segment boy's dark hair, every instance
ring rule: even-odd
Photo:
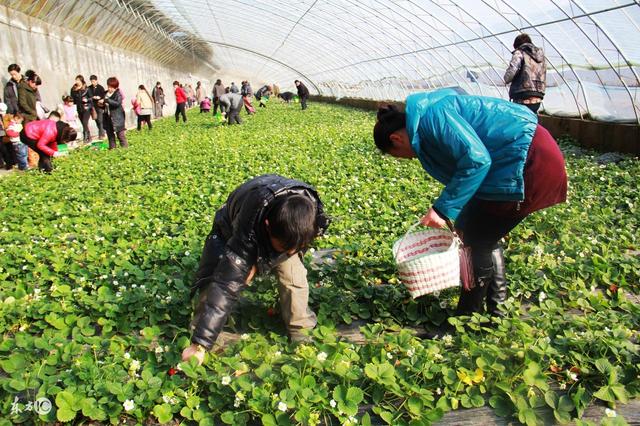
[[[292,249],[301,250],[305,250],[318,234],[319,230],[316,221],[317,208],[314,202],[309,198],[303,195],[294,194],[276,197],[266,215],[269,224],[268,228],[271,236],[281,242],[287,251]]]
[[[98,80],[97,76],[92,74],[90,77],[90,81],[95,80],[97,81]]]
[[[514,41],[513,45],[514,49],[518,49],[522,44],[528,43],[532,43],[532,41],[529,35],[525,33],[522,33],[517,36]]]
[[[179,80],[178,82],[177,80],[172,83],[174,84],[172,85],[177,86],[175,85],[180,86]]]
[[[48,118],[55,117],[59,119],[61,118],[61,114],[57,111],[50,111]]]
[[[391,134],[406,127],[406,114],[398,110],[397,106],[391,105],[387,105],[387,106],[379,108],[377,115],[377,121],[374,127],[373,135],[375,143],[378,149],[385,153],[393,146],[390,138]]]
[[[10,64],[8,67],[8,72],[17,71],[15,72],[20,72],[21,70],[20,66],[17,64]]]

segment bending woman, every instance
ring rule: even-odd
[[[506,300],[507,288],[503,254],[498,242],[532,212],[566,201],[567,178],[563,156],[555,141],[548,131],[538,124],[537,116],[524,106],[493,98],[461,95],[453,89],[443,89],[429,93],[416,93],[406,99],[406,112],[402,113],[392,106],[380,109],[374,131],[375,145],[383,152],[399,158],[418,158],[426,172],[446,186],[421,221],[424,226],[445,227],[447,219],[454,222],[465,244],[471,247],[474,272],[476,278],[475,287],[468,291],[462,290],[457,310],[458,315],[484,311],[484,300],[491,315],[500,315],[499,306]]]

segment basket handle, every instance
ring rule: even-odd
[[[420,225],[421,225],[421,223],[418,219],[418,221],[410,226],[404,235],[400,240],[400,242],[397,246],[397,249],[393,252],[394,259],[397,258],[397,253],[401,250],[402,244],[408,235],[412,232]]]

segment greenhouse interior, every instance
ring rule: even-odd
[[[0,425],[515,425],[640,425],[640,51],[640,1],[633,0],[0,0],[0,138]]]

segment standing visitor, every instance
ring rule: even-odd
[[[543,49],[535,46],[532,42],[529,34],[523,33],[516,37],[513,45],[514,49],[512,58],[506,71],[504,77],[505,84],[511,83],[509,90],[509,97],[514,102],[525,106],[535,113],[537,113],[545,94],[546,86],[546,63]]]
[[[92,101],[84,77],[78,74],[75,78],[75,83],[70,90],[70,94],[77,108],[79,118],[82,125],[84,143],[87,144],[91,142],[91,137],[89,127],[89,120],[91,115]]]
[[[0,103],[0,167],[3,167],[7,170],[12,170],[14,165],[17,163],[15,150],[14,150],[10,136],[11,131],[8,128],[10,124],[12,116],[11,114],[7,114],[8,106],[4,103]]]
[[[10,78],[6,84],[4,91],[4,101],[7,106],[7,114],[16,114],[19,112],[18,97],[18,89],[21,82],[23,78],[22,74],[20,73],[21,69],[18,64],[12,64],[8,66],[8,71],[10,75]]]
[[[106,94],[106,91],[102,85],[98,84],[98,79],[96,75],[90,75],[90,84],[88,88],[89,96],[92,101],[91,117],[95,121],[98,131],[98,139],[105,139],[105,132],[103,123],[104,115],[104,109],[99,107],[98,103],[103,100]]]
[[[206,95],[205,90],[200,81],[197,82],[196,93],[196,101],[199,106],[204,99],[205,99]]]
[[[186,91],[188,103],[188,107],[191,108],[195,103],[195,92],[190,83],[186,87]]]
[[[151,96],[146,89],[144,85],[140,85],[137,92],[136,97],[136,101],[140,109],[138,115],[137,126],[137,130],[141,132],[141,127],[143,122],[147,122],[148,130],[152,130],[151,116],[153,109],[153,101]]]
[[[18,103],[19,111],[24,118],[25,124],[38,119],[37,110],[38,88],[42,83],[40,77],[32,70],[28,70],[25,74],[18,87]]]
[[[213,115],[217,114],[218,107],[220,107],[221,112],[225,112],[224,111],[220,106],[219,97],[225,94],[225,88],[220,79],[218,79],[214,85],[212,92],[213,98],[213,104],[214,106],[213,111]]]
[[[187,97],[183,89],[178,81],[174,81],[173,84],[175,95],[176,101],[176,105],[175,118],[177,124],[181,113],[184,122],[188,121],[187,120],[185,109],[186,107]]]
[[[233,93],[229,92],[220,97],[220,102],[227,112],[227,119],[229,125],[236,124],[241,124],[241,120],[239,116],[241,110],[244,103],[241,95],[237,93]]]
[[[163,106],[166,106],[165,99],[164,91],[161,86],[161,82],[158,81],[152,91],[152,96],[154,103],[154,114],[155,118],[159,118],[163,116]]]
[[[305,337],[303,330],[315,327],[317,321],[315,313],[308,306],[309,288],[306,269],[302,261],[302,255],[312,241],[327,229],[329,222],[324,213],[322,203],[315,189],[306,183],[276,175],[263,175],[247,181],[230,194],[225,204],[216,212],[213,227],[205,241],[204,247],[192,292],[199,290],[199,300],[193,317],[191,345],[182,352],[182,359],[187,361],[194,355],[202,364],[205,352],[213,346],[242,290],[246,288],[256,274],[263,274],[273,271],[278,275],[281,312],[291,341],[302,341]]]
[[[253,96],[253,91],[249,82],[247,81],[242,81],[241,94],[243,97],[243,101],[247,114],[250,115],[255,113],[255,109],[252,104],[251,100]]]
[[[232,82],[230,88],[230,92],[233,93],[239,93],[240,91],[237,85],[235,85],[235,82]]]
[[[295,86],[296,84],[299,99],[300,101],[302,111],[303,110],[307,109],[307,100],[309,96],[309,91],[307,87],[299,80],[295,80]]]
[[[406,98],[406,114],[391,106],[380,109],[373,134],[376,146],[383,152],[399,158],[418,158],[425,171],[443,184],[445,188],[421,221],[424,226],[445,227],[448,221],[453,221],[466,246],[471,248],[475,284],[474,288],[461,290],[457,313],[461,315],[484,311],[485,301],[490,315],[501,316],[499,308],[507,298],[507,284],[503,253],[498,242],[529,215],[536,211],[566,201],[567,178],[563,156],[556,142],[546,129],[538,124],[537,116],[529,110],[500,99],[477,96],[459,95],[454,89],[442,89],[434,92],[413,94]]]
[[[60,120],[60,115],[55,111],[50,113],[49,119],[32,121],[26,124],[20,135],[21,141],[39,154],[38,168],[46,173],[50,173],[53,169],[51,159],[60,156],[58,149],[58,144],[66,143],[75,140],[77,135],[75,130],[66,123]]]
[[[14,150],[16,160],[19,170],[24,171],[29,169],[28,164],[28,148],[20,139],[20,134],[23,129],[23,117],[18,113],[12,115],[8,114],[4,118],[4,127]]]
[[[42,84],[42,80],[36,72],[32,70],[27,70],[20,82],[18,86],[18,105],[19,113],[23,116],[25,125],[32,121],[38,120],[38,110],[37,106],[39,95],[38,87]],[[38,155],[35,150],[28,148],[28,163],[30,168],[37,168],[39,163]]]
[[[128,148],[128,142],[126,136],[125,118],[126,117],[123,105],[123,96],[119,86],[119,80],[115,77],[111,77],[107,79],[107,92],[103,101],[105,110],[104,119],[105,128],[109,144],[109,149],[114,149],[117,147],[116,142],[116,135],[121,148]]]
[[[63,103],[58,110],[61,115],[61,119],[72,127],[77,133],[81,130],[82,126],[78,114],[78,110],[74,100],[71,96],[64,96],[63,99]]]

